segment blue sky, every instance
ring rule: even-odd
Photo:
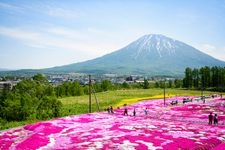
[[[142,0],[68,0],[64,1],[60,0],[0,0],[0,68],[18,69],[29,68],[45,68],[79,62],[95,58],[122,48],[131,42],[146,34],[162,34],[171,38],[182,41],[193,46],[198,49],[219,59],[225,61],[225,0]]]

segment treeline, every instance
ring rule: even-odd
[[[150,84],[145,78],[144,83],[138,83],[130,84],[126,82],[125,82],[121,84],[113,84],[111,81],[107,80],[103,80],[103,81],[99,83],[95,83],[92,85],[95,92],[102,92],[110,90],[130,89],[134,89],[141,88],[146,89],[156,87],[162,87],[159,85],[164,85],[163,83],[159,82],[156,86],[152,84]],[[82,85],[78,82],[76,81],[72,81],[74,82],[65,82],[62,84],[54,88],[54,92],[56,97],[58,98],[72,96],[78,96],[85,95],[89,94],[89,86],[87,85]]]
[[[185,76],[183,80],[183,87],[185,88],[192,89],[190,88],[200,89],[204,89],[223,92],[225,91],[225,68],[223,67],[216,67],[218,66],[210,67],[206,66],[199,69],[194,68],[196,69],[186,68],[185,71]]]
[[[8,121],[18,121],[31,120],[38,119],[40,120],[47,119],[60,116],[60,111],[62,104],[56,97],[55,95],[53,86],[49,84],[47,80],[40,74],[37,74],[39,75],[35,75],[32,79],[27,79],[20,82],[15,86],[14,86],[12,90],[4,89],[0,93],[0,119],[2,119]]]

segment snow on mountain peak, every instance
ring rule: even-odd
[[[134,57],[135,59],[142,53],[147,53],[145,52],[151,53],[149,52],[154,51],[156,50],[160,58],[161,57],[162,57],[164,53],[169,53],[167,54],[171,55],[175,54],[175,50],[178,46],[176,40],[167,37],[159,34],[148,34],[150,35],[145,35],[140,38],[136,41],[135,41],[133,45],[137,51]]]

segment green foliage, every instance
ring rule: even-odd
[[[75,82],[65,82],[62,84],[56,87],[55,90],[56,92],[55,93],[57,97],[61,97],[74,96],[78,96],[82,95],[88,91],[84,91],[84,89],[78,82],[74,81]]]
[[[39,74],[37,74],[33,76],[33,80],[41,83],[46,83],[44,84],[48,83],[47,79],[43,76],[45,75]]]
[[[147,79],[144,79],[143,87],[144,89],[148,89],[149,87],[149,83]]]
[[[185,69],[185,78],[183,80],[183,86],[186,88],[190,89],[192,86],[192,79],[193,81],[192,74],[192,69],[188,67],[188,68]]]
[[[207,89],[217,91],[225,91],[225,68],[223,67],[216,67],[218,66],[210,67],[206,66],[199,69],[196,69],[196,68],[192,70],[191,68],[186,68],[185,73],[185,78],[183,79],[184,87],[187,88],[192,88],[194,87],[196,89]]]
[[[113,89],[112,88],[112,83],[108,80],[103,80],[101,83],[101,87],[102,91],[105,91]]]
[[[55,98],[49,97],[44,97],[39,103],[38,107],[37,108],[37,119],[49,119],[51,118],[60,116],[60,108],[62,107],[62,103]]]
[[[155,88],[159,88],[159,82],[155,82]]]
[[[127,89],[131,88],[130,87],[130,86],[127,82],[123,82],[122,84],[122,88]]]
[[[13,88],[13,90],[1,95],[0,112],[0,117],[5,120],[10,121],[20,121],[32,119],[43,119],[55,117],[58,117],[60,114],[61,103],[55,97],[55,95],[54,88],[45,81],[47,81],[44,77],[40,75],[35,75],[32,81],[32,79],[27,79],[20,82]],[[43,114],[44,111],[44,116]]]
[[[173,88],[173,81],[171,80],[169,80],[168,84],[168,88]]]
[[[174,83],[175,88],[181,88],[182,86],[182,80],[176,79],[175,78]]]

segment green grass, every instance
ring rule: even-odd
[[[0,130],[1,130],[17,127],[22,126],[28,124],[34,123],[40,121],[38,120],[33,120],[19,121],[12,121],[8,122],[4,120],[1,120],[0,118]]]
[[[102,111],[109,106],[113,106],[114,108],[120,106],[124,104],[129,104],[134,103],[138,101],[146,99],[150,99],[163,98],[163,89],[159,89],[154,88],[156,89],[135,89],[125,90],[109,91],[98,93],[96,93],[96,97],[97,97],[99,102],[101,111]],[[88,113],[88,108],[89,96],[87,95],[83,95],[85,96],[67,97],[58,99],[62,102],[63,106],[61,112],[61,117],[80,114],[87,113]],[[201,92],[199,91],[192,90],[172,89],[166,89],[166,97],[169,97],[177,95],[178,96],[188,96],[193,95],[200,96]],[[3,129],[11,128],[24,125],[27,124],[38,122],[40,120],[31,120],[16,122],[17,121],[11,122],[7,122],[3,120],[0,120],[0,130],[5,130]],[[97,106],[95,100],[94,95],[92,95],[92,110],[93,112],[97,111]],[[216,93],[215,92],[204,91],[204,95],[208,95]]]

